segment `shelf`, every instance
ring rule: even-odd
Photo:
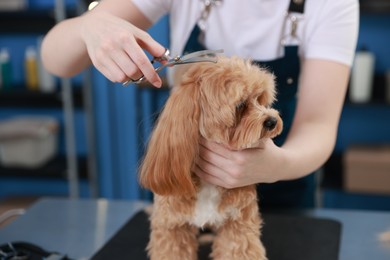
[[[31,107],[38,108],[62,108],[62,101],[61,92],[45,93],[25,90],[21,87],[15,87],[15,90],[5,91],[0,91],[0,107],[10,107],[27,108]],[[71,90],[73,90],[73,100],[75,108],[79,108],[83,106],[83,95],[81,87],[75,87]]]
[[[0,11],[0,33],[8,33],[12,34],[25,33],[44,33],[53,27],[56,23],[53,10],[26,10],[22,11]],[[75,10],[69,10],[67,14],[68,17],[74,17],[76,14]]]
[[[384,14],[390,14],[390,1],[386,0],[360,0],[360,11],[363,13]]]
[[[25,177],[44,178],[67,179],[67,175],[66,170],[67,169],[66,158],[65,156],[57,156],[41,167],[37,168],[28,169],[24,168],[11,167],[4,167],[0,165],[0,177],[16,177],[21,178]],[[78,165],[79,177],[85,179],[87,176],[87,159],[84,157],[78,157]]]
[[[69,196],[74,197],[78,195],[73,192],[77,182],[69,176],[73,175],[73,169],[68,169],[68,167],[66,155],[57,156],[41,167],[30,169],[15,167],[3,167],[0,163],[0,182],[3,186],[0,189],[0,197],[12,193],[31,194],[48,192],[61,193],[68,192],[68,186],[70,187]],[[4,89],[0,89],[0,108],[8,113],[7,109],[16,110],[21,108],[30,109],[36,109],[47,108],[51,109],[64,110],[64,124],[66,125],[72,117],[69,107],[76,108],[84,108],[83,99],[84,87],[77,83],[72,85],[72,102],[68,99],[63,100],[61,91],[65,85],[61,84],[57,88],[58,91],[51,93],[44,93],[36,91],[29,91],[26,86],[20,85],[13,86],[5,91]],[[0,10],[0,35],[8,37],[18,37],[21,35],[45,35],[57,22],[55,11],[62,11],[59,5],[54,4],[54,6],[49,6],[32,8],[18,11],[8,11]],[[78,176],[82,183],[87,184],[88,181],[87,170],[88,159],[83,156],[78,156]],[[70,18],[78,16],[82,6],[78,3],[69,7],[66,3],[65,17]],[[65,138],[77,139],[74,133],[71,129],[64,127]],[[89,117],[90,110],[85,112]],[[70,151],[71,155],[77,151]],[[30,182],[34,182],[32,188]],[[72,144],[76,147],[76,143]]]

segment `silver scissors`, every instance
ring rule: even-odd
[[[163,55],[159,57],[154,57],[151,61],[152,64],[156,62],[163,63],[154,70],[158,73],[163,69],[167,67],[171,67],[177,65],[201,62],[217,62],[216,54],[223,53],[223,49],[217,50],[204,50],[190,53],[183,55],[179,55],[171,58],[169,49],[166,49]],[[130,79],[121,84],[126,87],[129,83],[139,84],[147,80],[146,79],[145,76],[142,76],[138,79],[134,80]]]

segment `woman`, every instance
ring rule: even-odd
[[[310,174],[321,166],[330,155],[335,144],[338,124],[345,95],[357,39],[358,21],[358,0],[335,1],[319,0],[315,1],[293,0],[252,0],[245,3],[233,0],[104,0],[93,10],[80,17],[67,20],[55,26],[46,36],[42,48],[43,61],[48,70],[59,76],[72,76],[92,64],[112,82],[123,82],[130,79],[138,79],[143,75],[156,87],[161,87],[161,80],[155,72],[144,51],[159,58],[166,49],[144,32],[162,16],[170,13],[170,48],[172,55],[200,49],[224,49],[226,55],[236,55],[251,59],[273,71],[277,78],[278,100],[275,106],[280,112],[284,122],[284,133],[275,140],[266,142],[256,148],[239,151],[231,151],[217,144],[203,141],[201,145],[201,155],[194,170],[195,174],[207,181],[228,188],[232,188],[260,182],[261,207],[314,207],[314,175]]]

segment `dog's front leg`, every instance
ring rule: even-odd
[[[165,226],[153,226],[152,222],[152,227],[149,244],[147,248],[149,256],[151,260],[196,260],[197,258],[198,241],[197,240],[198,229],[188,224],[172,227],[174,228],[168,228]]]
[[[229,220],[217,230],[217,234],[213,243],[212,252],[211,256],[215,260],[224,260],[228,259],[235,260],[266,260],[266,251],[260,240],[260,225],[261,221],[259,216],[253,215],[253,217],[248,219]]]

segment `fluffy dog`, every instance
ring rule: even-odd
[[[216,232],[212,247],[211,258],[216,259],[247,259],[252,260],[266,259],[266,252],[260,240],[260,230],[262,223],[258,207],[255,185],[231,189],[227,189],[204,182],[191,172],[198,156],[200,138],[222,144],[234,150],[254,147],[266,138],[273,138],[282,131],[282,121],[277,111],[271,108],[275,96],[274,79],[273,75],[246,60],[235,57],[229,58],[220,56],[217,63],[198,63],[192,66],[182,76],[181,83],[169,97],[152,134],[147,151],[140,169],[140,184],[154,193],[154,207],[151,217],[151,234],[147,249],[151,260],[190,260],[197,259],[198,240],[197,239],[199,228],[209,227]]]

